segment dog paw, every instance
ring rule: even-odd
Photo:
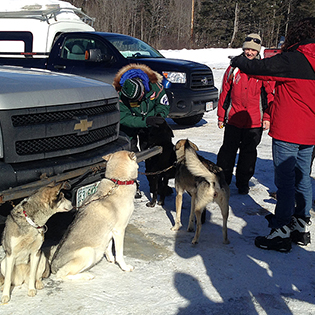
[[[134,270],[134,267],[131,265],[126,265],[122,266],[124,267],[120,266],[123,271],[130,272]]]
[[[146,203],[146,206],[149,207],[155,207],[155,204],[157,203],[153,202],[150,202]]]
[[[194,237],[192,241],[193,246],[194,245],[198,244],[198,239],[197,239]]]
[[[33,297],[35,296],[37,292],[36,289],[29,289],[28,292],[28,296]]]
[[[163,206],[164,204],[164,200],[162,201],[161,199],[158,203],[158,205]]]
[[[194,232],[195,231],[194,227],[190,227],[190,226],[187,228],[187,232]]]
[[[44,287],[44,285],[42,281],[40,280],[36,280],[35,284],[35,288],[39,290],[43,289]]]
[[[176,231],[177,231],[183,226],[180,224],[175,224],[171,229],[171,230]]]
[[[1,299],[1,302],[4,304],[9,302],[10,300],[10,296],[6,295],[3,295]]]
[[[223,244],[230,244],[230,241],[227,239],[223,241]]]

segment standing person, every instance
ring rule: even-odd
[[[149,127],[162,124],[169,113],[169,101],[162,83],[163,76],[144,65],[135,64],[131,64],[120,69],[114,79],[113,85],[119,93],[120,117],[120,130],[127,134],[131,141],[131,150],[135,152],[139,151],[138,144],[139,143],[140,150],[146,149],[146,136]]]
[[[276,80],[274,101],[270,108],[270,129],[269,134],[272,138],[272,146],[275,177],[275,183],[277,187],[277,201],[275,213],[267,216],[271,230],[269,236],[260,236],[256,238],[255,243],[259,248],[276,250],[285,252],[291,250],[291,241],[301,245],[306,245],[310,243],[310,233],[307,226],[311,224],[310,217],[310,210],[312,206],[312,188],[310,176],[310,169],[313,147],[315,141],[315,18],[306,18],[291,25],[282,48],[282,53],[262,60],[250,60],[241,56],[236,57],[231,61],[231,65],[240,69],[250,75],[266,80]]]
[[[270,84],[257,79],[248,77],[245,73],[236,68],[229,66],[224,74],[222,86],[222,90],[220,94],[217,113],[218,117],[218,127],[221,128],[225,127],[223,143],[219,151],[217,158],[217,164],[223,169],[227,183],[230,185],[237,152],[239,148],[239,156],[236,171],[236,184],[239,194],[248,194],[249,190],[249,180],[254,174],[257,155],[257,147],[261,140],[263,129],[262,122],[264,110],[268,107],[268,99],[271,100],[273,90]],[[252,33],[247,36],[243,44],[243,56],[249,60],[260,59],[261,39],[259,35]],[[264,119],[269,120],[269,117]]]

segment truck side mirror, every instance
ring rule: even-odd
[[[102,57],[101,50],[99,49],[90,49],[85,51],[85,60],[93,62],[101,62],[103,60]]]

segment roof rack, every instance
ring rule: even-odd
[[[5,11],[0,12],[0,18],[23,18],[38,19],[43,21],[47,21],[48,24],[50,24],[49,20],[53,18],[56,22],[58,13],[69,12],[73,13],[80,17],[81,20],[87,24],[93,27],[93,26],[95,19],[90,17],[81,10],[81,8],[69,7],[60,7],[60,5],[58,5],[51,9],[41,10],[40,9],[15,11]]]

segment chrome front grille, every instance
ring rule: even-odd
[[[44,153],[56,151],[69,150],[81,147],[105,140],[110,137],[116,134],[116,124],[106,127],[93,130],[86,134],[78,136],[77,134],[66,135],[54,137],[36,139],[21,141],[16,141],[16,153],[19,155],[26,155]]]
[[[2,112],[3,122],[2,126],[3,136],[7,139],[5,148],[5,163],[16,163],[53,158],[82,153],[88,150],[96,149],[110,143],[118,138],[120,117],[118,101],[118,97],[108,98],[89,102],[68,104],[56,106],[37,107],[4,111]]]
[[[85,107],[71,110],[31,114],[15,115],[11,117],[12,123],[14,127],[34,125],[46,123],[50,123],[59,122],[70,120],[74,117],[87,116],[94,116],[112,112],[116,110],[116,99],[111,100],[103,100],[81,104]]]

